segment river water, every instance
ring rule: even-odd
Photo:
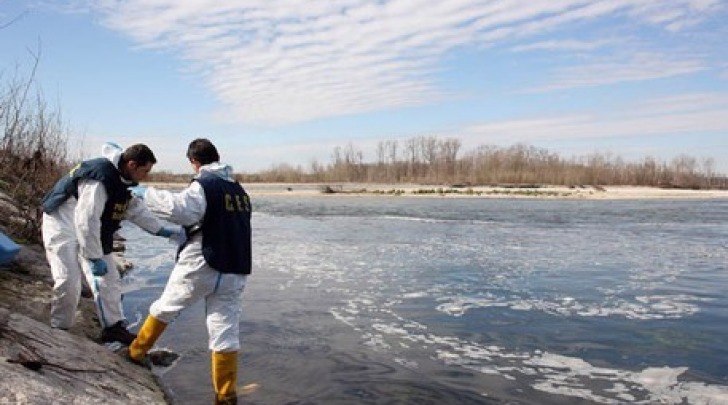
[[[728,404],[728,200],[651,200],[601,201],[522,199],[371,197],[335,196],[271,197],[253,198],[254,269],[244,293],[238,382],[242,404]],[[203,305],[198,304],[185,311],[167,330],[158,344],[181,354],[174,367],[154,369],[177,404],[210,404],[212,395]],[[174,246],[128,225],[121,234],[128,238],[126,256],[136,267],[125,279],[125,308],[131,321],[138,323],[161,292],[172,265]]]

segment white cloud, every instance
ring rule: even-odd
[[[583,113],[543,118],[537,117],[479,124],[465,128],[460,132],[463,143],[468,145],[529,143],[560,140],[630,137],[644,137],[683,134],[728,132],[728,93],[696,93],[650,100],[625,106],[622,110],[615,110],[596,112],[592,111]]]
[[[443,56],[459,47],[484,46],[542,35],[564,28],[567,24],[619,14],[626,14],[642,22],[673,30],[692,25],[709,15],[720,1],[665,0],[656,5],[638,0],[615,0],[611,1],[567,0],[497,1],[453,0],[441,2],[422,0],[367,1],[363,0],[310,1],[288,0],[273,1],[209,0],[99,0],[91,2],[93,8],[102,14],[104,24],[129,36],[140,47],[172,51],[189,63],[190,71],[199,75],[226,108],[219,115],[228,121],[274,124],[281,124],[434,102],[446,96],[446,90],[438,87],[435,79]],[[612,65],[593,65],[587,74],[567,70],[554,88],[610,84],[616,81],[593,79],[615,68],[621,80],[643,80],[698,71],[701,67],[698,61],[654,61],[643,68]],[[590,46],[585,42],[540,42],[541,46]]]
[[[704,13],[721,6],[721,0],[683,0],[676,3],[670,2],[645,2],[637,5],[632,9],[631,14],[650,23],[663,26],[670,31],[679,31],[699,23],[704,17]]]
[[[512,50],[515,52],[521,52],[542,50],[551,51],[556,51],[560,50],[565,51],[585,51],[592,50],[612,44],[614,42],[610,40],[594,40],[590,41],[580,40],[551,40],[547,41],[542,41],[523,45],[515,46]]]
[[[549,85],[529,90],[533,92],[551,91],[571,88],[600,86],[618,83],[660,79],[696,73],[710,68],[699,58],[668,58],[655,54],[634,54],[629,56],[629,60],[616,61],[612,60],[608,62],[569,66],[558,70]]]

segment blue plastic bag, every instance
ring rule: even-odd
[[[20,246],[18,245],[8,237],[4,233],[0,232],[0,265],[9,263],[9,262],[13,261],[15,257],[20,250]]]

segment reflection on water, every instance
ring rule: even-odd
[[[724,293],[727,283],[728,201],[574,201],[336,197],[282,198],[271,197],[254,200],[254,272],[245,291],[239,384],[249,388],[240,400],[252,404],[404,403],[419,404],[513,404],[728,403],[728,350],[723,346],[728,334],[728,299]],[[199,304],[181,315],[159,342],[182,355],[173,368],[157,371],[179,404],[208,403],[212,395],[203,308]],[[159,295],[171,266],[172,245],[128,228],[127,255],[138,267],[127,279],[125,305],[132,319],[142,319],[151,301]]]

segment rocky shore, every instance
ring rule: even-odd
[[[78,308],[76,325],[68,332],[49,328],[49,317],[52,279],[42,246],[23,246],[14,262],[0,267],[0,404],[83,404],[94,403],[117,404],[165,404],[169,402],[151,371],[130,363],[98,342],[100,332],[92,300],[83,296]],[[119,262],[121,269],[127,264]]]

